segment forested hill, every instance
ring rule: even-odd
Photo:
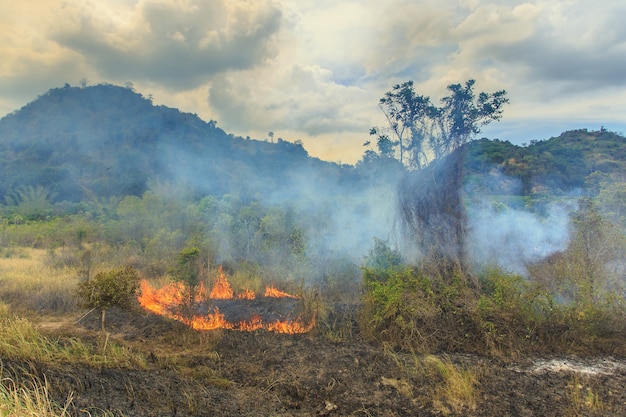
[[[0,120],[0,201],[4,201],[6,194],[27,187],[45,186],[54,196],[55,201],[81,201],[87,192],[103,197],[143,194],[150,180],[174,183],[188,188],[195,193],[221,195],[228,193],[243,195],[267,194],[289,187],[303,179],[331,178],[335,181],[347,171],[338,165],[310,157],[302,145],[281,140],[276,143],[247,139],[227,134],[212,121],[205,122],[195,115],[163,106],[154,106],[150,100],[128,88],[110,85],[100,85],[81,88],[67,85],[62,88],[52,89],[34,101]]]
[[[533,140],[528,146],[516,146],[507,141],[481,139],[468,144],[465,161],[467,181],[471,182],[473,177],[482,177],[481,184],[486,184],[494,192],[508,193],[526,196],[542,194],[551,196],[575,193],[597,194],[601,188],[611,184],[626,184],[626,137],[603,129],[594,132],[584,129],[564,132],[560,136],[538,141]],[[510,183],[512,178],[519,179],[514,183]],[[485,177],[490,177],[493,181],[485,181]],[[510,189],[505,189],[508,183]]]
[[[310,157],[301,144],[280,140],[275,143],[234,136],[217,127],[215,121],[205,122],[195,115],[163,106],[155,106],[150,100],[128,88],[105,84],[81,88],[68,86],[52,89],[24,107],[0,119],[0,204],[4,203],[11,194],[29,187],[43,187],[52,202],[81,202],[88,196],[104,197],[133,195],[140,196],[148,189],[150,181],[170,183],[197,196],[234,194],[244,198],[274,200],[320,199],[323,195],[332,196],[363,190],[374,184],[391,184],[403,173],[398,161],[388,157],[365,158],[354,167],[324,161]],[[574,130],[546,140],[532,142],[527,146],[518,146],[506,141],[482,139],[467,144],[465,149],[466,183],[491,193],[527,196],[568,194],[575,190],[597,191],[609,182],[623,184],[626,180],[626,140],[623,136],[601,129],[597,131]]]

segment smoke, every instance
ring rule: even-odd
[[[538,262],[555,253],[567,249],[570,237],[569,215],[575,208],[572,203],[557,203],[549,205],[546,209],[544,214],[508,207],[500,203],[491,203],[484,201],[469,211],[468,216],[469,232],[467,242],[467,248],[471,259],[477,266],[496,265],[504,270],[523,275],[528,275],[527,265]]]
[[[288,205],[294,208],[299,215],[298,223],[304,228],[307,239],[307,254],[315,264],[322,265],[332,258],[348,259],[359,266],[374,244],[374,238],[389,240],[397,214],[396,200],[398,177],[389,176],[389,182],[381,181],[376,184],[361,182],[357,179],[346,179],[346,175],[325,175],[317,170],[304,167],[292,171],[289,178],[281,187],[265,195],[266,203],[277,205]]]

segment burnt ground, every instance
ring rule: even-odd
[[[247,332],[231,331],[194,332],[177,323],[146,313],[110,312],[108,325],[112,339],[141,353],[147,358],[145,369],[114,369],[62,364],[56,365],[2,360],[2,374],[16,380],[31,374],[46,378],[54,399],[61,403],[72,393],[71,415],[101,415],[106,411],[125,416],[424,416],[451,415],[476,416],[626,416],[626,358],[604,357],[541,357],[495,358],[461,354],[441,354],[432,356],[453,363],[457,369],[469,369],[477,376],[473,400],[456,400],[453,387],[447,387],[440,373],[429,370],[427,356],[392,351],[380,345],[367,343],[356,336],[345,341],[336,342],[316,331],[301,335],[276,334],[264,331]],[[97,314],[92,314],[77,324],[71,323],[51,331],[55,334],[69,334],[96,342],[99,326]]]

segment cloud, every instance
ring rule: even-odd
[[[227,1],[173,0],[152,1],[142,0],[133,8],[118,12],[111,8],[105,8],[94,3],[71,3],[66,8],[65,24],[53,30],[53,38],[61,45],[82,55],[86,61],[104,77],[120,80],[146,79],[174,89],[191,89],[206,82],[216,75],[226,71],[247,69],[259,64],[276,53],[272,41],[272,35],[280,28],[281,12],[270,0],[253,2],[242,1]]]
[[[251,129],[262,127],[268,130],[295,130],[314,136],[325,133],[361,130],[368,120],[359,116],[358,108],[367,94],[361,88],[334,83],[333,73],[318,66],[306,66],[294,64],[285,68],[274,66],[261,70],[224,74],[216,78],[210,89],[210,103],[223,123],[243,129]]]
[[[538,91],[547,88],[550,93],[567,94],[579,93],[595,89],[626,85],[626,31],[619,20],[626,12],[626,6],[618,2],[603,2],[602,6],[582,1],[557,2],[551,1],[537,1],[532,3],[520,3],[511,5],[483,2],[476,6],[461,24],[455,30],[460,44],[458,61],[496,65],[507,73],[517,75],[517,83],[535,84]]]

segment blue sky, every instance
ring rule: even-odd
[[[626,5],[622,0],[538,0],[534,1],[438,0],[334,1],[320,0],[134,0],[1,1],[0,11],[0,116],[19,108],[51,88],[87,80],[90,85],[105,82],[122,85],[131,81],[138,92],[153,96],[154,102],[197,114],[205,120],[214,119],[227,132],[259,139],[267,138],[269,132],[288,141],[302,140],[311,155],[327,160],[353,163],[361,158],[370,127],[385,123],[377,102],[394,84],[414,80],[417,92],[438,101],[448,84],[476,79],[476,91],[507,90],[510,101],[502,120],[483,129],[483,136],[519,143],[556,136],[565,130],[581,128],[626,131]]]

